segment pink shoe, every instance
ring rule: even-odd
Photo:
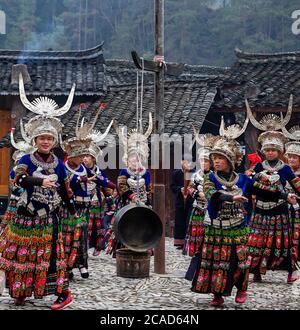
[[[293,272],[292,274],[288,274],[287,283],[292,283],[299,279],[299,277],[297,273],[298,272]]]
[[[238,303],[244,303],[247,299],[248,295],[246,291],[244,291],[238,290],[235,298],[235,302]]]
[[[51,309],[54,310],[60,310],[65,308],[72,304],[73,300],[73,299],[72,295],[70,291],[66,292],[68,293],[61,294],[55,302],[51,305]]]
[[[95,249],[93,253],[93,256],[99,256],[101,252],[101,250],[99,251]]]
[[[221,296],[214,296],[214,298],[210,303],[211,306],[219,306],[223,304],[224,302],[224,298]]]
[[[14,300],[14,304],[17,306],[24,306],[25,304],[26,297],[22,297],[18,298],[15,298]]]

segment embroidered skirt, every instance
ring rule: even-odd
[[[6,271],[6,284],[9,290],[10,296],[14,298],[25,297],[29,297],[33,294],[35,298],[41,298],[46,295],[53,294],[58,295],[69,286],[66,277],[66,266],[62,236],[59,228],[57,216],[54,214],[50,216],[42,218],[17,215],[11,218],[0,238],[0,252],[2,255],[0,258],[0,269]]]
[[[247,245],[248,245],[248,252],[251,257],[251,264],[250,271],[254,273],[258,272],[262,274],[265,274],[268,268],[272,270],[286,268],[290,271],[292,269],[291,254],[292,243],[291,230],[288,207],[286,203],[269,210],[266,210],[255,207],[249,224],[250,228],[250,233]]]
[[[87,267],[88,252],[87,239],[88,227],[89,211],[87,207],[76,207],[77,213],[79,217],[72,219],[67,209],[62,209],[60,214],[62,226],[63,239],[64,243],[68,270],[82,266]]]
[[[205,208],[203,209],[199,209],[198,207],[194,207],[192,211],[187,231],[187,237],[186,235],[185,245],[183,250],[183,254],[186,254],[192,257],[199,248],[201,244],[203,239],[204,229],[204,224]]]
[[[195,270],[191,290],[198,293],[212,293],[226,296],[230,296],[234,285],[240,290],[247,290],[249,274],[250,260],[247,254],[247,247],[246,245],[249,231],[248,227],[224,229],[216,229],[210,226],[205,225],[205,229],[203,241],[199,250],[192,259],[197,268]]]
[[[101,250],[101,244],[105,234],[105,231],[103,227],[103,207],[102,207],[99,202],[97,205],[92,205],[90,208],[89,218],[88,231],[88,247],[90,248],[94,247],[97,251]]]
[[[300,223],[300,209],[295,210],[293,206],[290,205],[290,216],[291,222],[292,242],[291,255],[293,267],[295,270],[295,265],[300,259],[299,253],[299,249]]]
[[[10,199],[8,204],[7,209],[3,217],[3,219],[1,223],[2,226],[5,227],[17,213],[17,200],[15,199]]]

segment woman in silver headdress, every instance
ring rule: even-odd
[[[58,142],[58,136],[62,130],[62,124],[56,117],[64,114],[70,109],[75,89],[74,85],[65,106],[59,109],[55,102],[47,98],[39,98],[30,103],[26,97],[24,88],[22,75],[20,73],[19,84],[21,101],[25,107],[38,115],[29,120],[25,127],[25,132],[29,141],[33,144],[37,151],[23,156],[16,167],[14,183],[24,189],[17,203],[17,212],[7,225],[0,239],[0,270],[5,270],[9,293],[15,300],[15,305],[23,305],[26,298],[33,294],[35,298],[42,298],[46,295],[54,294],[58,296],[51,309],[62,309],[69,305],[73,299],[71,293],[68,289],[68,280],[66,274],[66,264],[58,214],[59,207],[63,199],[73,218],[76,214],[68,181],[63,164],[51,151]]]
[[[294,174],[300,179],[300,126],[293,126],[288,132],[284,126],[282,130],[285,136],[290,139],[290,142],[286,143],[285,148],[285,157],[287,158],[288,164],[291,168]],[[299,203],[294,205],[290,204],[289,206],[291,222],[291,228],[292,242],[291,255],[293,267],[293,272],[290,276],[291,280],[298,279],[298,275],[296,270],[296,266],[299,259],[299,254],[300,222],[300,210]],[[286,188],[288,192],[293,192],[291,185],[287,182]]]
[[[287,282],[292,283],[298,278],[293,275],[294,269],[291,256],[292,239],[291,234],[288,202],[294,204],[296,203],[296,198],[280,199],[277,203],[271,202],[266,198],[257,196],[252,215],[249,225],[251,230],[248,242],[248,252],[251,257],[251,271],[254,275],[253,280],[260,283],[262,280],[261,274],[265,274],[268,269],[275,270],[283,267],[287,268],[288,272]],[[293,172],[290,167],[281,160],[284,152],[284,148],[287,138],[279,130],[287,124],[290,118],[292,111],[292,94],[290,97],[286,118],[282,119],[273,114],[265,115],[259,123],[253,116],[247,100],[246,101],[247,111],[253,125],[264,132],[260,134],[258,140],[261,144],[261,150],[265,157],[264,161],[256,164],[253,170],[254,177],[257,182],[266,185],[271,189],[279,189],[287,194],[285,187],[288,182],[296,194],[300,194],[300,180]]]
[[[210,173],[211,169],[210,151],[216,137],[210,134],[199,137],[195,130],[195,138],[198,143],[200,147],[198,151],[198,158],[200,165],[200,169],[192,175],[190,184],[188,188],[188,192],[192,197],[194,201],[193,204],[193,208],[190,217],[189,224],[187,229],[187,233],[183,250],[183,254],[187,254],[192,257],[199,248],[202,241],[203,236],[204,232],[204,218],[206,210],[207,205],[207,201],[204,194],[203,189],[203,184],[205,176]]]
[[[148,139],[152,131],[152,116],[149,112],[149,126],[146,132],[144,133],[140,130],[133,129],[129,134],[125,134],[125,128],[115,127],[120,140],[123,145],[125,150],[123,160],[127,164],[127,168],[121,170],[117,179],[117,189],[119,197],[117,204],[117,208],[116,212],[126,205],[137,202],[138,201],[148,206],[152,205],[150,196],[151,192],[151,178],[150,171],[147,169],[148,165],[148,158],[149,154]],[[107,252],[116,257],[116,250],[122,247],[121,241],[117,240],[111,225],[109,233]]]
[[[88,190],[90,191],[91,199],[90,215],[88,229],[88,248],[94,248],[93,256],[98,256],[105,247],[104,236],[105,238],[105,233],[108,228],[107,222],[110,222],[115,210],[115,203],[113,195],[116,185],[108,179],[105,173],[97,164],[97,160],[101,156],[102,152],[98,145],[105,139],[113,123],[112,121],[103,135],[98,131],[93,130],[90,136],[92,140],[87,154],[84,158],[84,164],[92,173],[92,174],[101,179],[105,179],[108,183],[106,187],[102,187],[94,182],[88,182]]]
[[[84,124],[83,120],[79,128],[79,122],[81,115],[81,110],[84,104],[80,104],[80,109],[75,130],[75,137],[69,139],[63,143],[63,148],[67,155],[67,159],[65,163],[65,167],[70,181],[70,187],[74,195],[75,207],[79,217],[74,221],[70,220],[70,215],[67,209],[62,210],[62,217],[63,235],[67,258],[67,262],[69,274],[69,278],[72,279],[74,275],[72,271],[73,268],[78,268],[82,278],[89,278],[88,265],[88,225],[90,216],[91,196],[91,192],[87,185],[94,184],[105,187],[109,185],[108,178],[100,177],[93,173],[84,164],[84,157],[88,155],[91,142],[92,142],[90,135],[102,108],[100,108],[91,124]]]
[[[250,259],[247,254],[248,222],[252,210],[251,199],[252,194],[265,196],[275,202],[280,198],[281,194],[280,190],[272,191],[263,185],[259,185],[245,175],[236,173],[234,169],[240,162],[242,155],[238,144],[234,139],[239,137],[245,130],[248,123],[248,118],[242,130],[236,124],[227,129],[220,129],[221,136],[217,138],[210,153],[212,158],[214,171],[205,178],[204,185],[204,192],[208,202],[207,208],[208,212],[204,220],[205,224],[204,238],[199,250],[194,257],[195,270],[192,285],[192,291],[199,293],[213,293],[214,295],[211,305],[218,306],[224,303],[224,296],[230,296],[234,286],[238,289],[235,299],[236,303],[244,303],[247,298],[247,292],[249,273]]]

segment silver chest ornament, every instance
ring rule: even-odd
[[[127,179],[127,182],[130,188],[134,190],[138,189],[136,188],[142,189],[145,185],[145,179],[143,178],[138,179],[140,180],[134,179],[134,178],[132,175],[131,177]]]
[[[279,183],[280,177],[277,171],[271,172],[270,174],[270,171],[266,170],[265,170],[261,172],[263,175],[267,177],[269,181],[272,185],[277,183],[278,181]]]
[[[42,173],[43,169],[43,168],[39,166],[33,173],[32,176],[35,177],[45,179],[47,179],[56,183],[58,181],[58,177],[55,173],[47,175]]]

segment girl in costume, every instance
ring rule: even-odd
[[[284,156],[287,158],[288,164],[291,168],[296,177],[300,178],[300,126],[293,126],[288,132],[285,127],[281,128],[285,136],[291,140],[285,146],[286,151]],[[289,205],[291,224],[292,245],[291,254],[292,261],[293,267],[293,273],[291,274],[291,278],[296,280],[299,277],[296,270],[298,259],[299,261],[299,246],[300,224],[300,217],[299,202],[294,205]],[[286,186],[287,191],[292,192],[293,190],[288,182]]]
[[[88,152],[92,140],[90,135],[101,110],[100,107],[97,113],[92,124],[84,124],[84,119],[79,128],[79,122],[81,114],[81,108],[85,105],[81,104],[75,132],[76,136],[67,140],[63,144],[63,148],[67,155],[67,159],[65,163],[65,167],[67,171],[70,182],[71,189],[74,195],[75,207],[79,217],[75,222],[71,219],[68,210],[64,209],[62,213],[63,234],[68,262],[69,277],[71,280],[74,276],[72,268],[78,268],[82,278],[89,278],[88,265],[88,224],[90,216],[91,196],[91,192],[88,188],[89,183],[107,187],[108,183],[108,179],[103,177],[99,177],[95,174],[83,164],[84,157],[90,152]]]
[[[277,203],[271,202],[266,198],[257,195],[251,220],[249,225],[251,230],[248,242],[248,252],[251,257],[251,272],[254,273],[254,281],[259,282],[262,280],[261,275],[266,273],[267,269],[275,270],[286,264],[288,272],[287,282],[294,282],[298,277],[293,276],[294,268],[291,256],[292,241],[291,232],[291,223],[289,215],[289,207],[286,199],[280,199]],[[292,110],[292,97],[291,95],[286,117],[282,120],[278,116],[271,114],[263,117],[260,122],[256,121],[251,112],[248,102],[246,99],[247,111],[253,125],[257,128],[266,132],[261,133],[258,139],[262,146],[261,150],[265,157],[264,161],[257,164],[254,168],[254,177],[257,182],[266,185],[271,189],[277,189],[284,192],[287,182],[295,192],[300,193],[300,179],[296,177],[291,168],[280,159],[284,151],[284,144],[288,141],[284,134],[278,131],[287,124],[290,118]]]
[[[188,192],[192,197],[194,201],[193,204],[193,208],[190,217],[183,253],[193,257],[194,253],[198,250],[201,244],[203,238],[204,228],[204,218],[207,206],[207,202],[203,190],[203,183],[205,176],[210,173],[211,169],[210,151],[216,137],[209,134],[205,135],[200,138],[196,131],[195,133],[194,131],[196,140],[201,147],[198,151],[198,157],[200,165],[200,169],[192,175],[190,186],[188,188]]]
[[[105,187],[100,186],[93,182],[88,182],[88,190],[90,191],[91,199],[90,215],[88,229],[88,246],[89,248],[93,247],[94,249],[93,256],[98,256],[100,253],[102,248],[105,232],[104,225],[103,221],[106,214],[109,210],[106,209],[106,204],[109,204],[110,211],[115,210],[114,200],[112,194],[113,191],[116,187],[107,177],[104,172],[100,169],[96,163],[96,160],[101,151],[99,147],[94,143],[92,142],[88,151],[88,155],[84,157],[84,165],[97,177],[108,182],[107,186]]]
[[[119,210],[130,203],[135,203],[138,201],[150,206],[151,202],[150,193],[151,195],[151,176],[149,171],[147,168],[149,151],[147,138],[151,135],[152,127],[152,117],[150,112],[149,114],[149,126],[146,132],[136,130],[132,130],[127,137],[124,132],[124,128],[120,129],[116,128],[120,140],[124,146],[125,152],[123,160],[129,166],[126,168],[121,170],[117,179],[117,189],[119,197],[117,208]],[[114,258],[116,255],[116,250],[122,247],[121,242],[116,238],[111,223],[110,232],[110,236],[108,240],[107,252],[112,254]]]
[[[208,202],[208,212],[205,218],[205,229],[203,241],[195,257],[199,259],[192,283],[192,291],[199,293],[213,293],[214,295],[211,305],[218,306],[224,303],[224,296],[230,296],[234,285],[237,289],[235,300],[238,304],[246,301],[249,273],[250,259],[247,254],[248,226],[248,221],[251,214],[251,194],[262,195],[275,202],[281,197],[288,198],[278,190],[269,189],[263,185],[255,182],[243,174],[239,174],[234,171],[236,165],[240,162],[241,156],[239,145],[234,139],[240,136],[246,128],[248,121],[247,119],[242,130],[235,124],[219,132],[223,135],[217,138],[212,148],[211,155],[214,171],[205,178],[204,185],[204,192]]]
[[[66,266],[61,229],[58,216],[59,207],[63,199],[72,217],[76,216],[68,179],[63,164],[51,151],[58,141],[58,136],[62,130],[62,124],[56,117],[64,114],[70,109],[75,89],[74,84],[65,106],[60,109],[54,101],[47,98],[38,98],[31,103],[26,96],[21,73],[19,78],[20,98],[25,107],[36,114],[24,127],[28,138],[37,150],[33,153],[24,155],[20,160],[15,170],[15,176],[14,183],[24,190],[17,203],[17,212],[8,223],[0,239],[0,269],[5,271],[10,296],[14,298],[16,305],[23,305],[26,298],[34,295],[35,299],[40,299],[47,295],[53,294],[58,296],[57,300],[52,304],[51,309],[62,309],[69,305],[73,299],[71,293],[68,289],[68,280],[66,274]]]

